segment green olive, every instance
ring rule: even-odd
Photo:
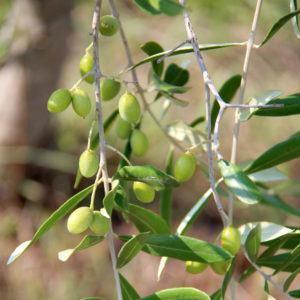
[[[222,231],[221,238],[222,247],[233,255],[237,254],[241,246],[241,237],[239,232],[235,227],[231,226],[228,226]]]
[[[97,234],[102,235],[108,232],[110,227],[110,219],[105,216],[99,211],[94,211],[93,216],[93,220],[89,227],[93,232]]]
[[[130,123],[126,121],[121,118],[120,118],[117,123],[116,126],[116,132],[117,136],[121,139],[127,139],[129,137],[131,130],[131,123]]]
[[[186,261],[186,269],[189,273],[193,274],[197,274],[200,273],[206,269],[208,265],[207,263],[198,262],[194,261]]]
[[[196,160],[193,154],[189,152],[183,153],[185,154],[180,155],[175,164],[174,174],[176,179],[180,182],[184,182],[189,180],[193,175],[196,167]]]
[[[119,101],[119,111],[121,118],[125,120],[130,123],[134,123],[138,121],[140,114],[140,106],[138,101],[134,95],[130,93],[126,92],[126,93],[122,95]]]
[[[220,275],[224,275],[226,273],[230,263],[230,260],[226,260],[226,261],[211,263],[210,265],[215,272],[216,273]]]
[[[91,54],[87,53],[81,58],[80,63],[80,73],[82,77],[93,70],[93,57]],[[87,82],[91,84],[94,82],[94,77],[95,76],[91,75],[85,78],[86,83]]]
[[[101,99],[105,101],[111,100],[112,99],[119,93],[121,85],[120,86],[120,82],[117,81],[109,78],[106,78],[102,80],[100,85],[101,95]]]
[[[80,89],[78,89],[73,93],[72,98],[72,105],[74,110],[78,115],[82,117],[86,117],[89,113],[91,109],[91,102],[89,97],[87,93],[84,91]]]
[[[99,159],[97,155],[94,151],[90,150],[85,150],[81,155],[79,161],[79,169],[81,173],[84,177],[89,178],[95,175],[98,169],[99,163]]]
[[[153,187],[143,182],[135,181],[133,184],[133,190],[138,200],[139,200],[144,203],[149,203],[153,201],[155,194]]]
[[[67,227],[70,233],[76,234],[80,233],[84,231],[89,227],[93,220],[93,211],[88,207],[81,207],[72,212],[72,213],[69,217],[67,223]]]
[[[99,26],[99,30],[102,35],[107,36],[111,36],[115,34],[119,28],[118,21],[114,16],[110,15],[105,15],[100,18]]]
[[[130,145],[132,150],[135,155],[140,156],[144,155],[147,151],[148,147],[148,140],[144,133],[141,131],[136,129],[133,132],[130,139]]]
[[[47,106],[48,110],[52,113],[58,113],[66,109],[69,105],[71,101],[71,95],[68,89],[58,89],[51,94],[48,100]]]

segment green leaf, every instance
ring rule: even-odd
[[[148,55],[151,56],[164,51],[164,49],[157,43],[153,41],[150,41],[140,46],[143,51]],[[164,61],[157,63],[156,61],[152,61],[152,67],[155,73],[160,77],[162,74],[164,67]]]
[[[210,300],[209,296],[203,292],[194,288],[184,287],[182,288],[172,288],[164,290],[159,291],[151,295],[141,298],[141,300],[193,300]]]
[[[185,261],[196,261],[208,263],[219,262],[230,259],[231,255],[226,251],[219,247],[213,244],[208,243],[204,241],[189,237],[183,236],[163,234],[150,234],[147,238],[145,245],[142,250],[152,255],[157,256],[163,256],[170,257]]]
[[[189,78],[189,73],[186,69],[182,68],[176,64],[175,63],[171,63],[168,67],[165,74],[164,79],[164,81],[170,84],[177,86],[183,86],[188,82]]]
[[[271,257],[259,258],[257,260],[257,264],[261,266],[265,266],[276,270],[281,268],[283,269],[280,271],[287,272],[293,272],[300,267],[300,255],[287,266],[284,268],[282,268],[285,260],[289,257],[289,253],[283,253]]]
[[[273,99],[277,97],[283,93],[279,90],[269,90],[271,91],[266,91],[254,97],[250,98],[250,101],[246,104],[255,106],[256,105],[265,105]],[[241,121],[245,121],[249,120],[252,116],[254,114],[260,109],[258,108],[250,108],[246,107],[248,108],[243,108],[239,109],[238,113],[240,122]],[[274,108],[278,110],[283,109],[281,108]]]
[[[271,300],[277,300],[270,294],[269,290],[268,283],[267,279],[266,281],[265,279],[264,290],[268,298],[266,299]]]
[[[63,262],[67,261],[74,252],[78,250],[83,250],[91,247],[103,241],[105,238],[104,236],[100,236],[86,235],[76,247],[72,249],[67,249],[59,252],[58,255],[59,260],[63,261]]]
[[[262,46],[272,38],[277,32],[282,27],[291,19],[296,16],[300,13],[300,10],[296,10],[296,11],[290,13],[286,15],[281,18],[273,25],[271,29],[268,33],[265,38],[257,47],[261,47]]]
[[[112,182],[113,187],[106,195],[103,200],[103,204],[106,211],[109,216],[111,216],[114,204],[114,201],[116,193],[119,187],[119,182],[120,181],[116,180]]]
[[[189,126],[193,128],[197,126],[199,124],[204,122],[205,121],[205,117],[203,116],[201,116],[195,119],[195,120],[191,122]]]
[[[150,14],[155,15],[161,14],[161,12],[158,8],[158,6],[156,9],[152,3],[158,1],[146,0],[134,0],[135,3],[145,12]]]
[[[300,38],[300,32],[299,28],[298,16],[294,16],[296,17],[292,18],[292,22],[294,27],[295,35],[296,33],[297,38]],[[297,10],[297,0],[291,0],[290,2],[290,6],[291,12],[293,12]]]
[[[178,98],[176,97],[172,94],[170,94],[162,91],[158,94],[160,95],[171,101],[176,105],[183,107],[184,107],[188,106],[189,102],[186,101]]]
[[[243,170],[248,174],[256,172],[273,167],[296,158],[300,156],[300,135],[294,135],[288,139],[276,145],[269,149],[260,156]]]
[[[260,247],[261,237],[262,232],[260,224],[258,224],[253,228],[251,229],[247,236],[245,243],[245,247],[248,254],[248,255],[252,261],[255,261]]]
[[[284,106],[280,108],[272,107],[274,108],[264,108],[258,109],[253,113],[255,114],[253,115],[267,117],[265,116],[274,117],[279,117],[293,115],[300,114],[300,93],[295,94],[284,97],[275,99],[268,102],[265,104],[274,104],[278,105],[283,104]]]
[[[192,46],[183,46],[176,50],[171,53],[170,54],[171,51],[169,50],[158,53],[150,56],[140,61],[126,70],[127,71],[129,71],[137,67],[146,63],[154,61],[162,57],[167,54],[169,54],[168,57],[189,53],[192,53],[194,50]],[[242,42],[240,43],[230,43],[210,44],[199,44],[199,49],[202,51],[218,49],[235,46],[243,46],[247,44],[247,42]],[[144,0],[139,0],[142,1]]]
[[[229,78],[223,85],[219,91],[219,94],[224,101],[228,103],[230,103],[238,89],[239,89],[242,76],[238,74]],[[217,100],[215,98],[211,111],[211,129],[213,133],[214,129],[215,124],[219,111],[220,108]]]
[[[106,300],[104,298],[94,297],[91,297],[87,298],[83,298],[80,300]]]
[[[236,255],[231,261],[229,268],[228,268],[223,280],[221,290],[221,299],[225,299],[225,296],[226,290],[232,278],[234,270],[236,259]]]
[[[174,93],[183,93],[187,92],[190,88],[191,87],[187,87],[175,85],[168,83],[160,79],[158,75],[155,73],[153,73],[152,76],[153,81],[152,82],[149,88],[149,91],[156,90],[160,92],[163,92],[171,94]]]
[[[136,300],[140,299],[140,297],[136,291],[130,284],[123,275],[119,273],[120,282],[121,286],[121,289],[123,300]]]
[[[221,299],[221,295],[222,293],[221,289],[220,289],[216,291],[210,296],[211,298],[211,300],[220,300]]]
[[[160,197],[159,201],[160,205],[160,213],[163,219],[165,219],[166,223],[170,226],[172,211],[172,195],[173,191],[172,188],[166,188],[168,189],[163,189],[160,193]],[[173,159],[174,153],[174,149],[170,149],[167,159],[165,173],[171,175],[172,173]]]
[[[136,205],[130,204],[129,205],[129,211],[123,211],[127,214],[128,214],[130,219],[134,224],[140,232],[162,233],[170,233],[170,230],[168,225],[164,219],[157,214],[150,210]]]
[[[254,183],[248,177],[239,167],[224,160],[219,160],[217,163],[225,183],[231,192],[242,202],[249,205],[258,203],[261,199],[261,194]]]
[[[183,6],[180,5],[180,4],[170,0],[157,0],[155,1],[159,1],[160,6],[160,10],[165,14],[169,16],[173,16],[177,15],[183,11]]]
[[[283,286],[283,290],[286,292],[289,288],[292,283],[297,276],[298,274],[299,276],[300,270],[300,266],[299,268],[295,270],[292,274],[289,275],[287,279],[286,279],[284,284]]]
[[[288,293],[291,297],[300,298],[300,289],[298,290],[293,290],[288,292]]]
[[[117,171],[117,172],[112,179],[117,179],[129,181],[138,181],[146,183],[152,186],[157,191],[164,189],[164,188],[175,187],[179,186],[179,184],[174,177],[169,175],[162,171],[152,166],[146,166],[126,166]]]
[[[32,240],[24,242],[17,247],[13,252],[9,258],[7,264],[9,264],[16,260],[19,257],[35,242],[43,235],[48,231],[61,219],[78,204],[90,194],[93,188],[93,184],[70,198],[53,213],[39,228],[33,237]]]
[[[140,233],[132,238],[124,244],[118,254],[117,262],[116,266],[118,267],[116,268],[121,268],[124,266],[134,258],[142,248],[144,246],[146,239],[149,234],[150,233]]]
[[[287,180],[290,178],[276,168],[274,167],[272,168],[266,169],[261,171],[250,174],[249,177],[252,181],[257,182],[267,182],[278,181]]]

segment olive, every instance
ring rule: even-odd
[[[105,15],[100,18],[99,26],[99,30],[102,35],[107,36],[111,36],[115,34],[119,28],[118,21],[114,16],[110,15]]]
[[[80,63],[80,73],[82,77],[93,70],[93,66],[94,62],[93,61],[93,56],[89,53],[87,53],[81,58]],[[94,77],[95,76],[91,75],[85,78],[86,83],[87,82],[91,84],[94,82]]]
[[[94,151],[87,149],[89,150],[85,150],[81,155],[79,161],[79,169],[82,175],[85,177],[89,178],[95,175],[98,169],[99,163],[99,159],[97,155]]]
[[[73,93],[72,98],[72,105],[74,110],[78,115],[82,117],[86,117],[89,113],[91,109],[91,102],[89,97],[87,93],[84,91],[80,89],[78,89]]]
[[[196,160],[193,154],[189,152],[183,153],[185,154],[180,155],[175,164],[174,174],[176,179],[180,182],[184,182],[189,180],[193,175],[196,167]]]
[[[88,207],[81,207],[72,212],[72,213],[69,217],[67,223],[67,227],[70,233],[76,234],[80,233],[84,231],[89,227],[93,220],[93,211]]]
[[[135,155],[140,156],[144,155],[147,151],[148,147],[148,140],[144,133],[142,131],[135,129],[132,134],[130,140],[130,145],[132,150]]]
[[[121,96],[119,102],[119,112],[122,119],[125,120],[130,123],[134,123],[138,121],[140,114],[140,106],[138,101],[134,95],[130,93],[127,92]]]
[[[101,95],[101,99],[105,101],[111,100],[112,99],[119,93],[121,85],[119,84],[121,83],[113,79],[107,78],[106,78],[102,80],[100,85]]]
[[[110,227],[110,219],[105,216],[99,211],[94,211],[93,216],[93,220],[89,227],[95,233],[101,235],[107,233]]]
[[[52,113],[58,113],[66,109],[69,105],[71,101],[71,95],[68,89],[58,89],[51,94],[48,100],[47,106],[48,110]]]
[[[143,182],[135,181],[133,184],[133,190],[138,200],[139,200],[144,203],[149,203],[153,201],[155,194],[153,187]]]

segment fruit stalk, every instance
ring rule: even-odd
[[[95,88],[96,110],[96,114],[98,119],[99,141],[100,162],[99,167],[102,171],[102,175],[104,187],[105,195],[109,192],[109,187],[107,167],[106,161],[105,142],[103,122],[101,104],[100,78],[101,75],[99,63],[98,42],[98,27],[100,16],[100,9],[102,0],[95,0],[95,6],[93,16],[92,26],[93,48],[94,68],[95,78],[95,82],[94,84]],[[110,224],[110,228],[108,234],[110,246],[110,251],[114,276],[116,284],[117,294],[118,300],[122,300],[124,298],[122,296],[119,275],[116,268],[116,255],[114,245],[113,237],[112,224]]]

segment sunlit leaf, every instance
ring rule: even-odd
[[[122,294],[123,300],[136,300],[140,299],[140,297],[136,291],[132,286],[126,279],[123,275],[119,273],[119,275],[121,287]]]
[[[156,9],[153,5],[151,0],[134,0],[134,1],[141,9],[147,13],[154,15],[162,14],[158,7]]]
[[[270,182],[277,181],[288,180],[289,179],[287,175],[277,169],[278,168],[273,167],[273,168],[266,169],[261,171],[250,174],[249,177],[252,181],[257,182]]]
[[[255,261],[257,255],[260,247],[261,237],[262,232],[260,224],[258,224],[252,229],[251,229],[247,236],[245,243],[245,247],[248,254],[248,255],[252,261]]]

